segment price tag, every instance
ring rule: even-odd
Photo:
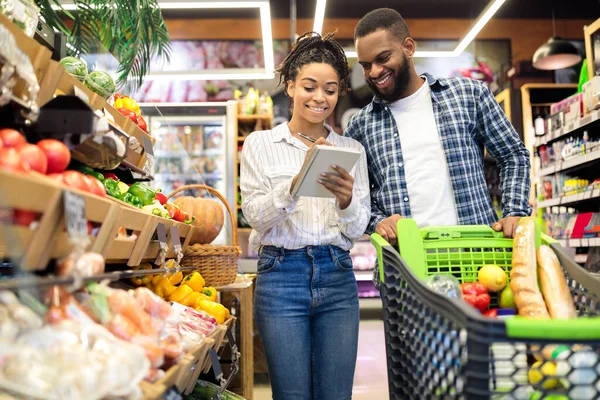
[[[589,240],[587,239],[581,239],[581,243],[580,243],[582,247],[588,247],[589,245]]]
[[[177,226],[171,226],[170,228],[171,238],[171,242],[176,253],[182,251],[182,245],[181,247],[180,237]]]
[[[145,134],[143,137],[142,135],[142,142],[145,152],[150,155],[154,155],[152,142],[151,141]]]
[[[168,391],[167,391],[164,396],[164,400],[183,400],[183,396],[178,392],[175,386],[169,388]]]
[[[64,198],[65,222],[69,238],[77,240],[86,240],[88,236],[87,221],[85,214],[85,201],[83,197],[69,191],[64,191]]]
[[[89,105],[89,98],[88,96],[83,90],[76,86],[74,86],[74,95],[76,96]]]
[[[234,340],[233,334],[230,328],[226,331],[226,335],[231,348],[234,348],[236,345],[235,338]]]
[[[163,223],[159,223],[157,227],[157,234],[159,242],[159,245],[161,249],[166,251],[168,248],[167,239],[166,228],[164,224]]]
[[[209,349],[209,354],[211,361],[213,372],[215,376],[216,379],[219,379],[222,375],[222,371],[221,367],[217,353],[214,349]]]
[[[593,192],[592,198],[593,197],[599,197],[600,195],[600,189],[595,189]]]

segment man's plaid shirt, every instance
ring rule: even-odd
[[[493,208],[485,179],[483,167],[484,146],[500,167],[503,213],[503,217],[530,215],[532,210],[528,202],[530,189],[530,154],[486,85],[479,81],[463,78],[440,79],[424,74],[430,87],[434,114],[438,130],[446,156],[460,225],[490,225],[497,221],[497,216]],[[378,223],[396,213],[405,218],[411,218],[410,204],[403,165],[403,155],[394,117],[383,100],[376,98],[351,119],[344,134],[362,143],[367,153],[371,190],[372,214],[367,233],[374,232]]]

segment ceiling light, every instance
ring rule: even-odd
[[[451,51],[415,51],[414,56],[416,58],[429,58],[452,57],[459,57],[462,53],[503,4],[504,4],[506,0],[491,0],[484,10],[479,16],[477,20],[466,35],[461,40],[455,49]],[[357,55],[356,51],[345,51],[347,58],[356,58]]]
[[[542,70],[556,70],[571,67],[581,62],[582,58],[577,49],[573,44],[556,36],[555,18],[554,9],[552,12],[553,36],[545,43],[538,48],[534,54],[532,61],[534,68]]]
[[[315,15],[314,20],[313,31],[319,33],[317,34],[322,34],[323,25],[324,21],[325,11],[327,0],[317,0]]]
[[[177,72],[151,72],[144,78],[147,80],[172,80],[176,79],[197,80],[250,80],[273,79],[275,75],[273,40],[269,0],[251,0],[224,1],[206,0],[184,1],[157,1],[161,9],[232,9],[255,8],[259,9],[261,24],[264,64],[264,68],[247,69],[231,68],[216,70],[185,71]],[[76,10],[76,5],[73,3],[65,3],[61,6],[66,10]]]

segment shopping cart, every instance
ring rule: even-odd
[[[403,219],[398,222],[399,252],[376,233],[370,238],[377,249],[383,302],[389,389],[391,399],[529,399],[577,400],[600,399],[600,361],[598,355],[600,344],[600,282],[571,260],[551,238],[537,234],[538,242],[550,245],[560,260],[580,318],[573,320],[532,320],[516,317],[505,320],[487,318],[463,301],[446,297],[428,288],[422,281],[435,274],[451,274],[461,282],[476,281],[479,267],[486,264],[500,265],[509,275],[512,259],[512,241],[486,226],[434,227],[419,229],[413,219]],[[492,297],[492,306],[498,300]]]

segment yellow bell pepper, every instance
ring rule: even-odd
[[[157,285],[161,280],[163,277],[162,275],[158,274],[153,276],[151,281],[154,286],[158,286]]]
[[[210,301],[209,297],[204,294],[205,293],[199,292],[194,292],[199,294],[196,300],[194,305],[193,305],[189,307],[196,308],[199,306],[200,301],[204,300],[208,300]]]
[[[123,100],[120,98],[119,98],[114,101],[114,108],[116,109],[123,108]]]
[[[172,285],[169,280],[166,277],[162,276],[154,286],[155,286],[155,288],[154,292],[159,296],[162,298],[166,298],[173,294],[176,290],[176,286]]]
[[[144,286],[147,284],[151,282],[151,275],[146,275],[142,276],[139,276],[130,278],[131,281],[134,285],[139,286]],[[152,265],[149,263],[142,263],[139,265],[134,267],[133,270],[141,270],[152,269]]]
[[[206,287],[202,289],[202,293],[203,293],[208,296],[211,301],[216,302],[217,302],[218,297],[218,293],[216,289],[213,287]]]
[[[185,284],[181,284],[183,285],[178,286],[174,292],[173,291],[168,300],[182,304],[185,304],[185,299],[193,293],[193,289]]]
[[[193,308],[199,300],[201,295],[199,292],[192,292],[192,293],[183,299],[183,303],[182,304],[188,307],[192,307]]]
[[[205,281],[201,274],[197,272],[192,272],[194,273],[190,274],[185,278],[184,283],[189,286],[195,291],[199,292],[203,292],[202,291],[205,284]]]
[[[214,317],[219,324],[221,324],[225,321],[226,317],[226,309],[223,305],[207,300],[200,300],[197,307],[195,309],[199,311],[203,311]]]
[[[171,284],[176,285],[177,285],[182,282],[183,277],[183,273],[180,271],[173,275],[168,275],[167,277],[171,283]]]

